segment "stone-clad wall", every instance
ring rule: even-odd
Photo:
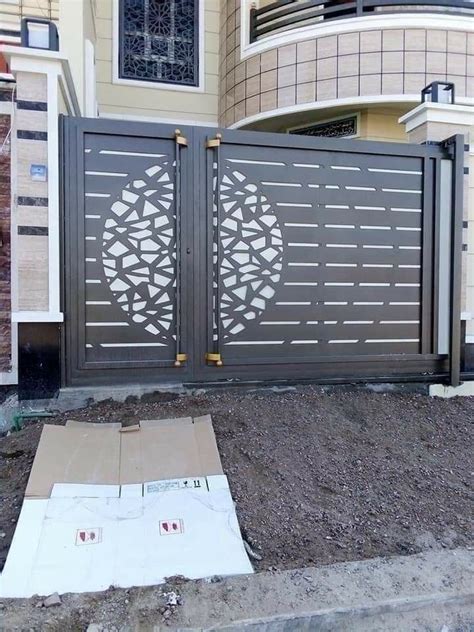
[[[10,116],[1,114],[0,119],[0,246],[0,371],[8,371],[11,367],[11,247],[10,230],[11,218],[10,143],[9,135],[11,120]],[[9,90],[6,98],[10,98]]]
[[[223,3],[220,48],[220,125],[229,126],[251,116],[287,107],[331,100],[364,96],[387,95],[387,102],[395,94],[419,94],[423,87],[435,80],[447,80],[455,83],[457,97],[474,97],[474,33],[442,30],[412,29],[369,30],[315,38],[274,48],[241,61],[240,38],[240,0],[229,0]]]
[[[22,72],[18,72],[16,77],[17,81],[17,104],[15,128],[17,155],[17,181],[16,185],[17,199],[16,210],[19,288],[18,307],[20,311],[35,311],[48,310],[48,183],[32,180],[30,171],[31,165],[48,165],[47,120],[47,75]]]

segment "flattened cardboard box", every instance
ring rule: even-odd
[[[117,495],[118,486],[67,484],[55,485],[50,499],[29,498],[25,499],[7,560],[0,578],[0,596],[13,598],[71,592],[87,592],[105,590],[111,585],[123,587],[142,586],[164,583],[166,576],[183,575],[191,579],[221,575],[252,573],[252,568],[243,544],[234,505],[225,474],[206,477],[206,484],[197,488],[175,485],[183,481],[158,481],[151,492],[143,496],[125,497]]]
[[[49,498],[55,483],[73,483],[95,485],[128,485],[160,480],[218,475],[223,473],[210,415],[204,417],[142,421],[139,426],[123,427],[119,424],[100,424],[69,422],[64,426],[44,425],[25,494],[25,498]]]
[[[253,572],[243,544],[234,505],[226,477],[223,473],[210,416],[193,419],[188,418],[141,422],[139,426],[123,427],[119,424],[100,424],[69,422],[64,426],[45,426],[39,443],[20,516],[4,569],[0,577],[0,597],[29,597],[35,594],[96,591],[105,589],[112,584],[123,587],[151,585],[164,582],[166,577],[179,574],[192,578]]]

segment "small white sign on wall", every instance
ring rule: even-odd
[[[40,164],[30,164],[30,176],[32,181],[45,182],[47,181],[47,169],[46,165]]]

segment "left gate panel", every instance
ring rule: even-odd
[[[188,344],[188,329],[185,315],[191,300],[190,269],[186,266],[184,256],[192,233],[189,192],[192,173],[188,163],[188,147],[176,141],[173,127],[89,119],[64,119],[64,176],[65,262],[64,289],[66,320],[66,383],[73,384],[96,382],[109,383],[137,381],[184,381],[189,375],[190,359],[182,360]],[[176,367],[177,355],[182,359]]]

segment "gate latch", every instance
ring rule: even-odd
[[[220,353],[206,353],[205,356],[206,361],[211,362],[215,362],[217,367],[218,366],[222,366],[223,364],[222,358]]]

